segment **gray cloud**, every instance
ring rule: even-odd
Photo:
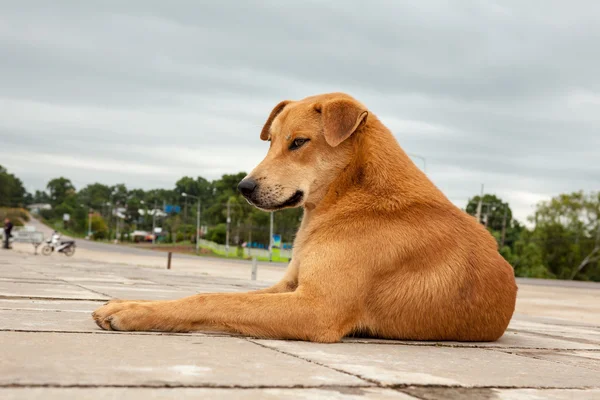
[[[267,147],[257,139],[262,123],[276,102],[334,90],[348,91],[369,106],[392,130],[407,152],[427,157],[427,174],[451,199],[461,206],[485,181],[486,189],[512,202],[517,217],[524,220],[535,202],[566,191],[600,189],[599,137],[600,119],[600,53],[595,50],[600,39],[600,3],[592,1],[479,1],[402,3],[389,1],[358,2],[312,1],[293,4],[273,1],[130,1],[48,3],[40,1],[4,2],[0,8],[0,163],[21,176],[30,188],[42,188],[47,180],[61,173],[72,178],[78,187],[94,181],[141,187],[169,186],[183,174],[214,178],[223,173],[249,169],[263,157]]]

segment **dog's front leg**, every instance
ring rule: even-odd
[[[201,330],[235,332],[251,336],[266,338],[306,340],[320,342],[337,342],[352,329],[352,321],[329,301],[295,291],[286,293],[264,294],[236,293],[203,294],[172,301],[130,302],[126,301],[110,302],[92,313],[96,322],[102,329],[125,331],[160,331],[185,332]]]

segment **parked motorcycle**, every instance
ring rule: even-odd
[[[76,245],[74,240],[68,240],[64,241],[60,240],[60,235],[55,231],[50,238],[46,240],[46,244],[41,251],[43,255],[49,255],[53,252],[62,253],[67,256],[72,256],[75,252]]]

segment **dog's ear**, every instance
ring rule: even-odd
[[[359,103],[350,99],[334,99],[315,106],[316,111],[321,112],[325,138],[328,144],[333,147],[337,146],[352,135],[359,127],[362,123],[366,122],[368,111]]]
[[[283,110],[286,105],[291,102],[288,100],[284,100],[275,106],[262,129],[260,136],[261,140],[265,141],[269,139],[270,135],[270,128],[272,123],[279,113]]]

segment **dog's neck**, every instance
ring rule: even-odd
[[[361,207],[368,203],[370,207],[379,207],[390,210],[396,210],[404,208],[416,203],[428,203],[445,201],[443,195],[414,163],[402,149],[392,134],[377,118],[370,116],[370,121],[359,131],[352,136],[346,145],[352,146],[351,157],[346,167],[331,184],[322,200],[317,203],[313,203],[305,205],[305,211],[308,215],[314,210],[325,210],[336,204],[349,194],[358,202],[357,207]]]

